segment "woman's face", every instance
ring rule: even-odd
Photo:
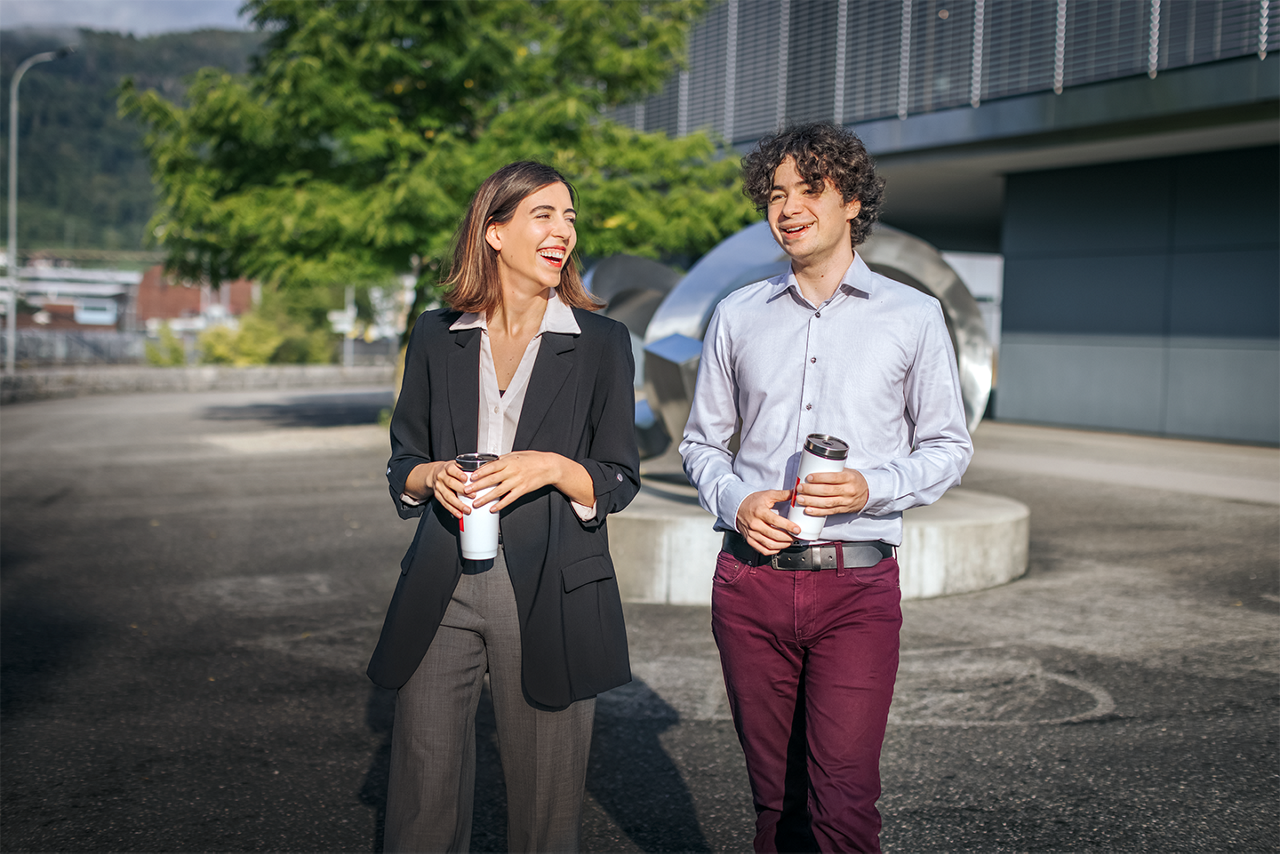
[[[504,288],[531,295],[559,285],[562,270],[570,261],[570,255],[576,243],[575,219],[576,215],[568,188],[565,184],[557,182],[545,186],[521,200],[511,220],[504,224],[490,224],[486,230],[486,240],[497,253],[500,282]]]

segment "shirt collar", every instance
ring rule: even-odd
[[[552,289],[552,294],[549,300],[537,334],[540,335],[547,332],[576,335],[582,333],[571,308],[560,300],[557,289]],[[483,313],[468,312],[461,315],[450,327],[451,331],[477,328],[484,329],[487,333],[487,320]]]
[[[848,294],[857,292],[870,296],[874,289],[874,275],[860,255],[855,252],[853,261],[843,275],[838,289]],[[772,296],[778,296],[790,289],[799,297],[804,299],[793,271],[789,266],[786,272],[770,280],[772,284]]]

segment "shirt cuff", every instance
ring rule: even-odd
[[[740,506],[755,490],[740,480],[726,477],[727,482],[721,491],[716,512],[722,524],[727,526],[727,530],[736,530],[736,517]]]
[[[581,504],[571,499],[571,504],[575,512],[581,521],[586,522],[591,521],[596,518],[597,510],[597,502],[594,502],[589,506]]]
[[[424,501],[411,497],[406,493],[401,493],[400,499],[403,504],[414,507],[419,506],[425,503]]]
[[[867,484],[868,493],[867,500],[860,514],[868,516],[877,516],[884,515],[888,510],[887,505],[892,498],[894,479],[892,473],[881,469],[869,469],[858,469],[863,476]]]

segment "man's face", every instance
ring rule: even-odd
[[[792,260],[808,265],[821,263],[843,257],[844,252],[852,253],[850,221],[858,215],[862,205],[856,199],[846,204],[842,201],[841,194],[829,179],[824,177],[822,185],[808,185],[797,169],[794,159],[788,155],[776,169],[767,210],[767,217],[775,239]]]

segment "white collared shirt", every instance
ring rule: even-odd
[[[563,303],[553,289],[537,333],[532,337],[508,386],[504,391],[498,388],[495,364],[485,315],[476,313],[465,313],[450,326],[451,332],[474,328],[482,330],[479,368],[480,390],[477,452],[504,455],[512,452],[515,434],[530,379],[544,333],[582,334],[571,309]]]
[[[544,333],[582,334],[571,308],[560,300],[553,288],[539,328],[529,343],[506,390],[499,389],[486,317],[479,313],[465,313],[450,326],[450,330],[481,329],[481,340],[479,362],[478,453],[491,453],[501,456],[511,453],[526,394]],[[596,516],[596,504],[588,506],[571,500],[574,510],[582,521],[589,521]],[[419,503],[409,499],[407,503]]]

